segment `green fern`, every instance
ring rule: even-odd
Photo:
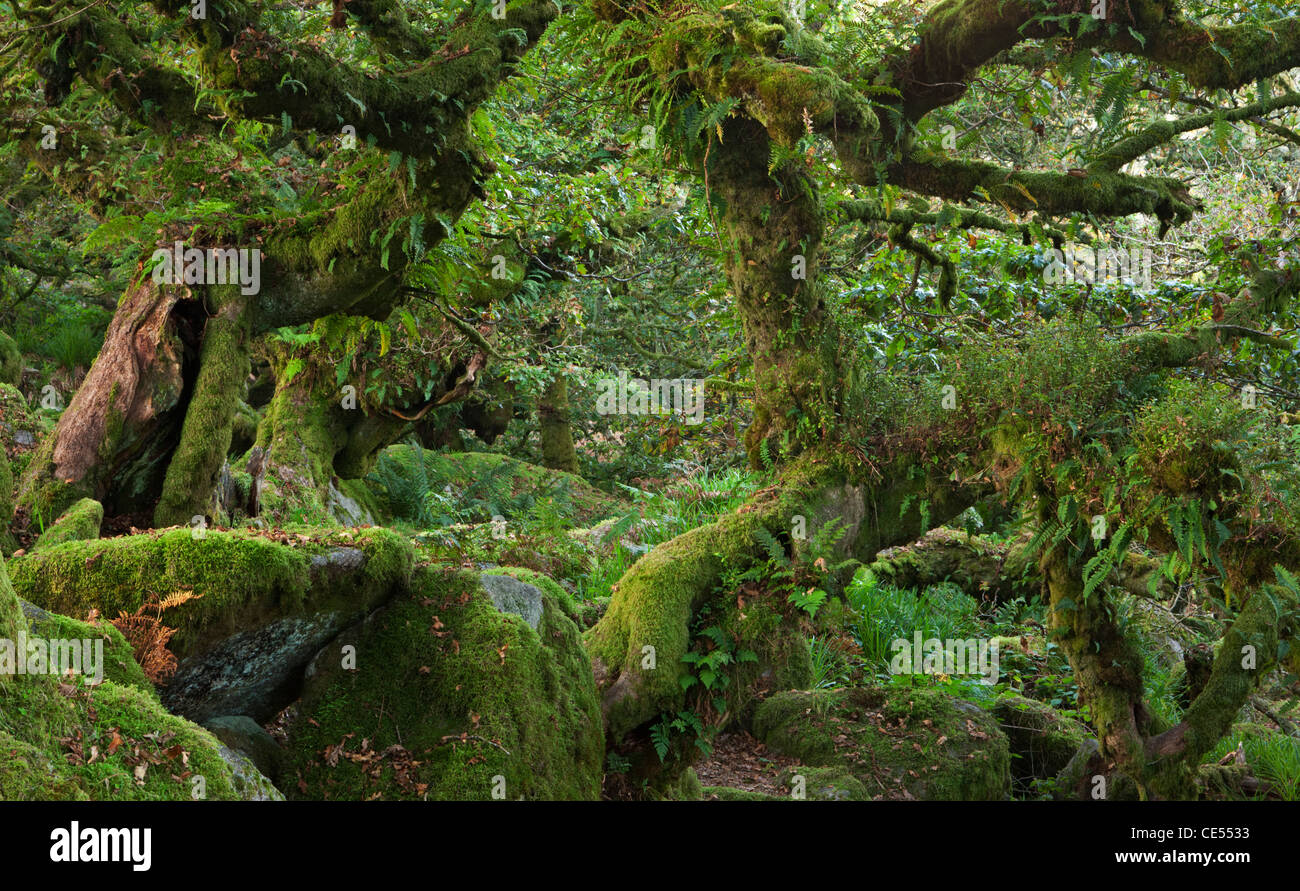
[[[765,528],[760,526],[755,531],[755,537],[767,552],[771,561],[775,566],[785,569],[791,568],[791,562],[781,542],[769,531]]]
[[[1092,114],[1099,124],[1097,139],[1104,140],[1116,135],[1122,128],[1130,101],[1137,91],[1138,83],[1134,70],[1126,67],[1103,79],[1102,87]]]

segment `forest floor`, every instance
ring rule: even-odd
[[[769,750],[748,732],[721,733],[714,742],[711,754],[694,766],[702,786],[724,787],[776,796],[786,796],[790,792],[779,779],[784,770],[799,765],[798,760]]]

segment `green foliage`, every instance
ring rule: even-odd
[[[382,453],[368,479],[382,490],[391,505],[395,518],[423,529],[430,529],[462,523],[477,523],[489,521],[496,517],[518,517],[526,514],[536,506],[548,503],[561,509],[571,500],[571,494],[565,480],[556,478],[547,489],[512,492],[515,470],[508,462],[485,464],[480,473],[466,477],[433,453],[426,452],[416,438],[408,440],[409,454],[400,458],[389,452]]]
[[[1240,747],[1251,773],[1267,782],[1276,796],[1285,801],[1300,801],[1300,740],[1275,732],[1265,732],[1253,725],[1238,725],[1230,735],[1221,740],[1213,750],[1205,756],[1203,763],[1214,764]]]
[[[922,592],[903,590],[878,582],[869,571],[859,571],[846,590],[846,602],[851,612],[848,626],[861,649],[863,662],[879,677],[887,679],[893,651],[891,645],[896,638],[911,641],[918,630],[923,638],[964,639],[979,634],[976,601],[952,585],[933,586]]]
[[[703,649],[689,651],[681,660],[691,666],[693,673],[681,676],[680,682],[684,690],[688,690],[697,683],[701,684],[704,690],[710,693],[724,691],[731,681],[724,669],[733,664],[757,661],[757,655],[753,650],[739,648],[720,626],[713,625],[702,630],[699,636]]]

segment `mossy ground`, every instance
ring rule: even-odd
[[[202,777],[203,797],[214,800],[234,800],[242,797],[233,784],[230,769],[218,753],[219,743],[209,732],[167,712],[150,692],[108,681],[92,688],[60,683],[49,676],[19,676],[0,686],[0,800],[192,800],[196,794],[195,777]]]

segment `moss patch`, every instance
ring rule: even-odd
[[[498,613],[473,574],[424,566],[414,573],[411,594],[393,603],[335,642],[356,645],[356,669],[344,667],[331,644],[315,662],[292,730],[283,776],[291,797],[311,799],[372,799],[489,800],[493,798],[590,799],[598,798],[604,752],[601,722],[594,682],[576,627],[549,585],[542,584],[544,607],[537,633],[516,616]]]
[[[0,800],[191,800],[199,789],[206,799],[239,799],[244,795],[232,782],[232,773],[219,753],[219,744],[208,732],[165,711],[151,691],[139,685],[140,676],[115,660],[122,658],[125,644],[119,635],[106,631],[112,645],[104,647],[108,672],[127,683],[110,680],[89,688],[78,681],[26,674],[0,677]],[[0,562],[0,631],[11,636],[22,616],[5,568]],[[60,616],[38,616],[33,628],[56,630],[69,636],[89,636],[90,629]]]
[[[65,543],[13,560],[11,570],[14,586],[21,597],[51,611],[80,617],[97,608],[104,617],[136,612],[145,601],[185,590],[202,596],[165,612],[165,625],[179,629],[170,647],[181,659],[213,640],[266,623],[271,618],[336,609],[355,611],[372,607],[407,580],[413,561],[413,548],[404,538],[381,528],[322,534],[280,530],[263,534],[250,531],[209,531],[200,539],[184,528],[102,540]],[[365,559],[356,572],[336,572],[330,556],[359,550]]]
[[[70,541],[78,541],[98,539],[104,516],[104,509],[99,502],[89,498],[83,498],[67,509],[56,521],[39,536],[33,550],[47,548]]]
[[[974,705],[933,690],[899,687],[779,693],[759,705],[754,718],[754,734],[777,751],[797,758],[807,767],[846,768],[873,798],[947,800],[1003,800],[1010,792],[1009,752],[1006,738],[992,717]],[[841,785],[846,795],[856,789]]]
[[[85,640],[103,640],[103,673],[105,678],[121,686],[132,687],[156,698],[154,688],[135,659],[132,647],[119,630],[107,621],[100,619],[92,623],[48,612],[24,601],[22,608],[29,621],[29,636],[45,639]]]

